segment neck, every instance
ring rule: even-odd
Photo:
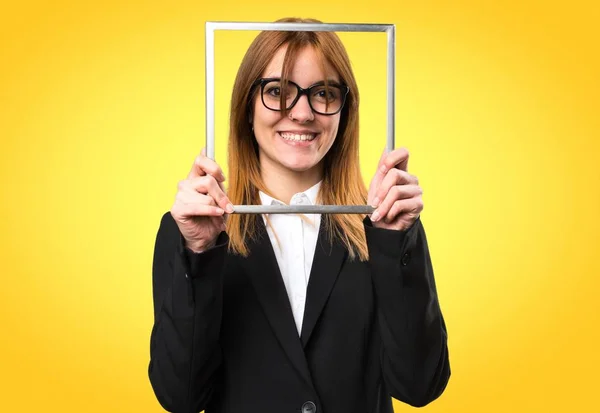
[[[322,163],[309,170],[300,172],[287,169],[283,167],[276,167],[269,163],[265,162],[261,164],[261,176],[264,183],[272,196],[279,200],[289,204],[293,195],[305,191],[315,185],[323,179],[323,168]]]

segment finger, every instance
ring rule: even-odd
[[[408,162],[409,154],[407,148],[399,148],[389,153],[385,158],[380,166],[381,173],[387,173],[390,169],[395,168],[405,171],[407,171]]]
[[[226,191],[225,187],[222,181],[217,181],[219,186],[221,190],[225,193]]]
[[[382,153],[378,162],[378,169],[380,168],[383,163],[384,160],[386,156],[389,152],[387,148],[388,147],[385,147],[382,152]]]
[[[221,181],[217,181],[217,183],[220,189],[225,193],[226,193],[226,191],[224,183]],[[182,183],[188,181],[192,181],[193,179],[197,179],[202,177],[195,177],[193,178],[181,181]],[[210,175],[209,175],[209,176],[213,177]],[[206,176],[205,174],[204,176]]]
[[[179,191],[184,192],[206,195],[211,199],[214,204],[225,210],[229,213],[233,212],[233,206],[225,193],[224,189],[221,184],[215,180],[211,175],[205,175],[207,176],[198,177],[186,180],[180,181],[179,186]]]
[[[394,185],[388,192],[384,199],[371,216],[371,220],[375,222],[387,216],[394,203],[400,200],[404,200],[419,197],[422,195],[422,189],[417,185]]]
[[[222,217],[225,211],[216,205],[211,197],[197,192],[194,193],[183,191],[178,193],[174,205],[171,211],[174,216],[184,218],[198,216],[209,216]]]
[[[216,203],[213,198],[208,195],[203,194],[196,192],[182,192],[177,199],[179,202],[185,205],[198,204],[206,205],[214,207],[220,207]]]
[[[200,158],[204,155],[201,154],[195,158],[194,162],[187,176],[187,179],[191,179],[199,176],[203,176],[207,173],[199,166],[201,162],[202,162]]]
[[[423,202],[421,197],[414,197],[416,198],[405,199],[396,201],[390,209],[386,216],[382,219],[389,224],[393,222],[399,218],[403,215],[407,215],[407,218],[415,218],[422,212],[423,208]]]
[[[371,181],[370,188],[369,192],[375,191],[380,185],[385,176],[387,171],[385,172],[381,172],[385,169],[384,165],[384,161],[387,154],[387,148],[384,149],[380,158],[377,169],[373,178]]]
[[[205,156],[205,149],[203,149],[201,154],[196,157],[193,165],[188,175],[188,179],[194,178],[199,176],[210,175],[220,182],[225,181],[225,177],[219,165],[213,160]]]
[[[214,200],[216,204],[229,213],[233,213],[233,206],[228,198],[219,182],[218,182],[210,175],[198,177],[183,181],[182,182],[181,186],[183,190],[192,190],[200,193],[209,195]]]
[[[370,204],[374,206],[378,206],[381,201],[385,198],[392,187],[398,185],[418,185],[418,179],[414,176],[405,171],[398,169],[394,168],[388,171],[380,185],[374,192],[374,198]]]

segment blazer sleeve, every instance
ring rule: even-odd
[[[419,407],[425,406],[440,396],[449,382],[450,372],[446,328],[438,300],[431,261],[424,229],[420,217],[408,230],[399,231],[374,228],[367,217],[364,222],[369,255],[369,265],[376,296],[378,315],[378,325],[382,343],[380,356],[383,381],[387,390],[391,396],[412,406]]]
[[[198,255],[185,247],[183,237],[169,212],[162,218],[156,239],[152,270],[154,317],[150,346],[149,378],[156,397],[163,408],[170,412],[181,413],[196,413],[205,409],[215,391],[221,360],[219,339],[222,311],[222,270],[228,239],[224,232],[220,234],[215,247]]]

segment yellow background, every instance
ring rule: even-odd
[[[161,412],[148,381],[149,336],[152,325],[151,259],[160,216],[171,207],[178,180],[183,179],[204,141],[204,26],[205,20],[272,21],[284,16],[314,17],[329,22],[393,23],[397,25],[397,144],[410,148],[409,170],[421,179],[425,203],[423,218],[429,239],[441,304],[448,325],[452,378],[444,395],[423,410],[429,412],[600,412],[597,393],[600,382],[599,262],[600,206],[600,103],[599,2],[386,1],[376,0],[351,5],[344,0],[290,2],[221,0],[212,2],[112,1],[93,3],[70,1],[5,3],[0,10],[0,169],[2,196],[0,223],[0,412]],[[344,36],[362,92],[361,127],[364,178],[368,180],[385,141],[385,35]],[[218,159],[224,160],[227,109],[233,76],[251,33],[217,33]],[[395,402],[397,413],[412,408]]]

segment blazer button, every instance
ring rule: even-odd
[[[407,252],[402,256],[401,260],[401,264],[404,266],[406,266],[410,261],[411,256],[409,252]]]
[[[304,403],[302,407],[302,413],[316,413],[316,406],[312,401],[308,401]]]

